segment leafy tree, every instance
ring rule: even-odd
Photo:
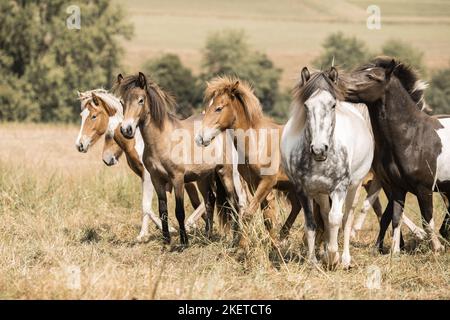
[[[430,87],[426,91],[426,99],[427,103],[431,105],[435,114],[450,114],[450,67],[439,71],[434,74],[430,82]]]
[[[202,62],[203,73],[201,77],[204,80],[208,80],[218,75],[235,75],[251,83],[255,89],[255,93],[260,100],[265,112],[272,112],[279,93],[279,87],[278,83],[281,75],[281,70],[275,67],[273,63],[265,54],[252,50],[248,44],[245,32],[237,30],[224,30],[210,35],[207,39],[203,54]]]
[[[28,1],[0,1],[0,69],[2,76],[0,83],[0,101],[2,105],[0,120],[69,121],[77,119],[79,104],[76,100],[76,90],[83,90],[95,87],[108,87],[118,69],[121,52],[116,36],[130,37],[132,33],[130,25],[124,23],[123,11],[119,7],[111,5],[109,0],[81,0],[77,2],[81,11],[81,30],[67,28],[66,21],[69,15],[65,10],[74,3],[69,0],[58,0],[50,1],[32,0]]]
[[[401,61],[410,65],[421,72],[424,77],[425,75],[426,69],[423,62],[423,58],[424,54],[419,50],[415,48],[409,44],[403,41],[399,40],[391,39],[384,44],[382,48],[382,54],[394,57]]]
[[[194,107],[201,103],[202,99],[202,94],[198,79],[193,75],[191,70],[183,65],[178,56],[174,54],[165,54],[158,58],[150,60],[145,63],[143,68],[145,72],[149,74],[161,87],[170,92],[176,97],[178,105],[176,112],[184,117],[190,116],[193,112]]]
[[[354,37],[346,37],[342,32],[338,32],[329,35],[323,44],[324,52],[312,63],[318,68],[325,69],[331,66],[334,58],[335,65],[345,69],[350,69],[367,62],[370,57],[370,53],[364,42]]]

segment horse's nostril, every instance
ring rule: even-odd
[[[327,145],[324,146],[325,152],[329,151],[328,150],[329,146]]]

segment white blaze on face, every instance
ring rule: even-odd
[[[76,144],[77,146],[80,144],[82,136],[82,131],[83,131],[86,120],[88,117],[90,113],[87,107],[80,113],[82,119],[81,122],[81,127],[78,136],[76,140]]]
[[[308,118],[309,126],[311,131],[312,139],[311,143],[317,147],[331,144],[332,126],[334,114],[331,110],[332,106],[335,105],[336,101],[328,91],[322,90],[318,90],[305,102],[305,106],[308,110]]]

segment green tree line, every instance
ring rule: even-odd
[[[120,39],[132,37],[133,30],[120,7],[111,4],[109,0],[81,0],[77,2],[81,10],[81,29],[69,30],[65,24],[69,14],[65,11],[72,3],[68,0],[56,0],[49,3],[37,0],[24,1],[0,1],[0,98],[0,121],[70,122],[78,120],[79,104],[76,100],[76,91],[100,87],[109,88],[117,73],[121,71],[121,62],[123,55]],[[266,113],[283,122],[289,114],[290,92],[281,90],[279,83],[282,72],[265,53],[253,49],[249,44],[246,34],[240,30],[223,30],[209,35],[202,50],[201,67],[199,74],[195,74],[183,64],[176,54],[165,54],[145,62],[141,69],[177,98],[178,104],[177,113],[185,118],[203,105],[202,96],[206,81],[220,74],[235,75],[252,83]],[[430,75],[426,69],[423,60],[423,53],[407,43],[395,39],[387,41],[378,52],[372,52],[362,40],[337,32],[328,36],[323,43],[323,53],[312,62],[316,68],[326,68],[334,61],[337,66],[349,69],[366,62],[375,55],[384,54],[394,56],[416,67],[431,84],[427,92],[427,101],[437,113],[450,113],[450,69],[444,69]]]

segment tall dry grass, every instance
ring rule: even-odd
[[[351,270],[326,271],[303,262],[302,219],[297,222],[286,247],[278,253],[271,248],[259,214],[253,221],[250,233],[252,248],[246,259],[238,259],[230,245],[230,240],[220,236],[220,230],[216,228],[213,242],[205,239],[201,230],[190,236],[190,247],[182,252],[163,249],[159,231],[153,228],[151,240],[143,245],[135,242],[140,226],[140,183],[123,162],[115,168],[106,168],[100,161],[101,145],[86,154],[79,154],[73,146],[77,131],[76,127],[2,124],[0,132],[0,299],[204,299],[389,299],[448,299],[450,295],[450,254],[435,256],[426,244],[421,244],[397,257],[375,253],[373,245],[378,228],[372,215],[358,240],[352,243],[354,266]],[[366,286],[368,270],[372,266],[379,267],[382,275],[381,288],[369,290]],[[419,221],[416,202],[411,197],[408,201],[408,213],[415,221]],[[279,207],[279,223],[283,222],[288,210],[280,198]],[[442,220],[443,206],[438,200],[435,214],[439,224]],[[403,230],[410,247],[413,240],[408,232]],[[169,207],[173,226],[173,200]],[[174,237],[173,242],[178,243],[178,237]],[[193,209],[187,204],[188,213]]]

